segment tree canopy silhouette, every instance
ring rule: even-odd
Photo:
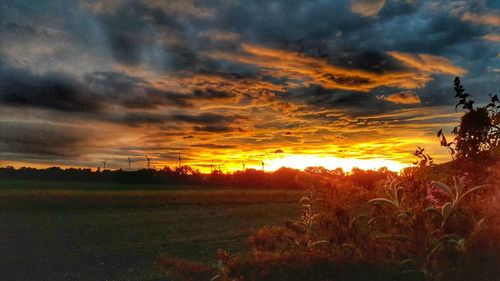
[[[479,163],[490,160],[493,158],[498,157],[499,153],[500,135],[500,103],[497,95],[490,94],[490,101],[486,106],[478,107],[474,106],[475,101],[471,99],[471,95],[467,93],[461,83],[460,79],[457,76],[454,81],[454,85],[455,97],[459,99],[455,107],[455,111],[460,106],[466,111],[460,120],[460,124],[453,129],[451,133],[455,135],[454,142],[448,142],[443,134],[442,129],[438,131],[438,137],[441,138],[441,145],[449,149],[454,159],[464,163]]]

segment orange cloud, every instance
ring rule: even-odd
[[[290,104],[277,96],[289,89],[315,84],[330,89],[342,89],[366,92],[380,86],[408,89],[423,87],[435,74],[460,75],[466,71],[443,57],[422,54],[416,55],[399,52],[388,52],[390,56],[405,66],[407,70],[389,71],[381,73],[335,66],[324,59],[293,52],[250,44],[242,44],[241,53],[231,52],[212,52],[200,54],[209,58],[226,60],[255,66],[264,75],[280,78],[280,83],[265,81],[258,75],[243,78],[229,75],[195,73],[186,71],[170,74],[161,73],[144,67],[117,65],[115,70],[141,78],[153,88],[189,95],[196,91],[216,90],[231,94],[231,98],[199,100],[192,101],[197,114],[215,113],[226,116],[244,116],[227,125],[229,129],[216,127],[201,130],[200,125],[168,122],[160,125],[153,130],[146,124],[133,129],[142,137],[132,136],[147,145],[130,154],[142,155],[146,153],[162,157],[162,164],[175,165],[177,152],[181,151],[187,164],[207,171],[213,158],[225,170],[235,170],[241,168],[241,162],[245,162],[247,167],[260,167],[260,160],[267,162],[278,157],[299,154],[330,155],[347,158],[386,158],[406,163],[410,152],[418,145],[426,147],[437,154],[437,159],[445,159],[446,153],[441,150],[432,129],[451,127],[456,117],[446,115],[446,109],[436,108],[407,109],[379,115],[353,116],[345,109],[324,109],[319,112],[317,107],[295,101]],[[420,98],[412,91],[403,91],[383,98],[390,102],[402,104],[420,104]],[[173,110],[186,110],[166,107],[159,110],[165,115]],[[286,153],[273,153],[280,148]]]
[[[297,104],[285,102],[276,97],[276,93],[285,92],[286,88],[285,86],[264,81],[258,78],[246,77],[237,77],[212,74],[203,74],[187,72],[179,73],[178,75],[164,74],[142,67],[135,67],[118,64],[114,67],[115,70],[135,77],[139,77],[145,81],[150,86],[156,89],[166,91],[178,93],[188,96],[195,92],[208,92],[213,91],[225,93],[228,95],[220,98],[214,96],[206,95],[206,100],[201,98],[190,100],[197,109],[215,109],[219,108],[230,109],[238,109],[242,110],[251,107],[265,107],[276,111],[285,112],[291,112],[297,110]]]
[[[495,42],[500,42],[500,34],[492,33],[488,34],[485,35],[481,37],[483,38],[483,39],[488,41]]]
[[[500,26],[500,14],[496,12],[492,12],[482,13],[483,14],[467,12],[461,16],[461,20],[464,21],[470,22],[474,24],[488,25],[493,26]]]
[[[387,96],[379,96],[376,98],[398,104],[406,104],[404,105],[411,104],[420,104],[421,102],[420,98],[415,92],[411,91],[406,91],[397,93]]]
[[[229,60],[259,66],[262,73],[270,76],[288,79],[287,88],[295,88],[301,86],[306,87],[312,84],[316,84],[328,89],[337,89],[367,92],[380,86],[395,87],[407,89],[419,88],[425,86],[428,81],[432,80],[432,74],[443,74],[458,75],[465,74],[465,70],[452,64],[447,58],[423,54],[415,55],[394,51],[388,52],[391,56],[405,64],[409,69],[405,71],[399,71],[379,73],[356,69],[351,69],[332,65],[326,59],[308,56],[299,53],[249,44],[242,44],[243,54],[215,52],[204,54],[213,59]]]
[[[362,16],[365,17],[371,17],[377,15],[380,10],[385,6],[385,0],[353,0],[350,7],[352,12]]]
[[[210,30],[206,31],[200,32],[199,36],[205,39],[212,40],[210,41],[227,42],[234,42],[238,40],[240,36],[238,34],[231,32],[216,30]]]
[[[412,54],[395,51],[389,51],[388,54],[410,67],[421,71],[425,73],[434,73],[454,75],[458,76],[467,73],[464,69],[456,66],[447,59],[443,57],[431,55],[423,54]]]

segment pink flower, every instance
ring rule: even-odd
[[[441,189],[434,186],[431,186],[427,188],[427,194],[426,199],[433,205],[439,208],[443,206],[448,200],[448,196],[445,191],[441,190]]]

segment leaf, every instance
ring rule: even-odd
[[[359,215],[355,218],[354,219],[351,224],[352,225],[354,225],[359,221],[363,219],[367,220],[368,219],[369,219],[368,215],[364,214],[361,214]]]
[[[313,247],[323,244],[329,244],[329,241],[325,240],[320,240],[318,241],[317,241],[310,243],[311,244],[308,246]]]
[[[404,191],[403,188],[398,188],[396,191],[396,193],[397,197],[396,197],[398,204],[400,204],[402,200],[404,195]]]
[[[395,215],[397,219],[400,219],[404,217],[409,219],[410,217],[411,219],[411,213],[407,212],[399,212]]]
[[[406,235],[397,235],[384,234],[376,236],[371,240],[373,240],[388,239],[402,242],[409,241],[410,239],[410,237]]]
[[[393,237],[393,235],[389,234],[380,234],[382,235],[378,235],[372,238],[372,240],[388,239],[392,239]]]
[[[462,195],[464,189],[465,183],[464,184],[465,179],[464,177],[460,177],[458,180],[456,187],[457,193],[457,200],[461,194]]]
[[[400,263],[400,265],[413,265],[415,262],[415,260],[410,258],[408,259],[402,260]]]
[[[310,199],[308,196],[304,196],[299,200],[299,204],[300,202],[301,204],[306,201],[308,202],[306,203],[310,203],[311,200]]]
[[[446,221],[451,213],[453,208],[452,205],[452,203],[448,202],[442,206],[442,213],[443,221]]]
[[[486,218],[481,218],[477,223],[477,228],[481,228],[484,223],[484,222]]]
[[[222,275],[218,274],[216,275],[210,279],[210,281],[214,281],[219,279],[221,276]]]
[[[456,177],[453,177],[454,184],[453,189],[455,191],[455,195],[453,199],[454,202],[458,200],[459,196],[461,195],[461,191],[459,186],[459,182]]]
[[[440,129],[437,134],[438,139],[442,134],[442,129]]]
[[[354,249],[356,248],[353,244],[349,243],[343,243],[342,246],[347,248]]]
[[[467,191],[458,199],[456,204],[458,205],[459,202],[469,194],[473,192],[484,188],[490,186],[489,184],[487,184],[483,185],[477,186],[471,189],[470,189]]]
[[[463,239],[459,239],[457,243],[457,244],[459,251],[464,252],[465,252],[466,248],[465,250],[465,239],[461,238]]]
[[[391,200],[384,198],[374,198],[376,199],[372,199],[368,201],[368,203],[375,204],[382,203],[386,203],[391,204],[397,208],[399,207],[397,203]]]
[[[445,242],[448,242],[448,244],[450,240],[454,240],[457,241],[460,239],[462,239],[462,237],[456,234],[446,234],[441,237],[438,242],[428,255],[431,256],[440,248],[440,247],[444,245]]]
[[[429,207],[424,210],[426,212],[433,213],[439,215],[440,218],[443,219],[441,211],[435,207],[431,206],[433,207]]]
[[[300,226],[306,227],[307,225],[305,222],[301,221],[297,221],[296,220],[295,225]]]
[[[453,199],[455,197],[450,187],[443,183],[438,181],[432,181],[431,184],[441,189],[447,193],[450,199]]]

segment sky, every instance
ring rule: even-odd
[[[167,1],[87,0],[76,1],[0,0],[0,165],[28,166],[97,167],[106,159],[108,168],[127,168],[127,156],[134,160],[133,169],[145,168],[147,153],[155,168],[176,165],[180,152],[182,163],[208,172],[211,165],[220,166],[223,171],[261,167],[262,160],[269,171],[284,166],[299,168],[318,164],[329,167],[388,167],[398,169],[414,161],[411,154],[418,146],[425,147],[438,163],[451,160],[447,151],[440,147],[435,133],[442,127],[448,134],[458,122],[461,112],[454,109],[453,79],[459,75],[465,88],[479,104],[486,102],[489,93],[498,93],[500,73],[500,1],[457,1],[383,0],[325,1],[222,0],[214,1],[176,0]]]

